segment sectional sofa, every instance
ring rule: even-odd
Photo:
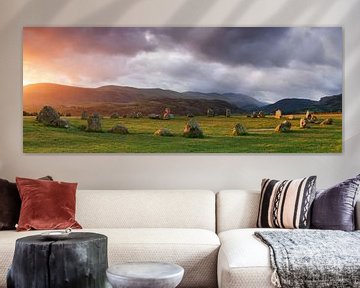
[[[218,287],[222,288],[251,287],[273,287],[270,280],[271,272],[268,247],[253,236],[255,230],[257,213],[259,202],[259,192],[236,190],[228,190],[217,193],[207,190],[77,190],[77,199],[76,218],[83,227],[83,231],[97,232],[108,236],[108,253],[109,265],[122,262],[143,261],[162,261],[175,263],[184,267],[185,271],[184,277],[180,287]],[[25,236],[37,234],[44,231],[17,232],[13,231],[0,231],[0,288],[6,287],[6,277],[7,269],[11,265],[16,239]],[[357,205],[358,213],[357,223],[360,223],[360,205]]]

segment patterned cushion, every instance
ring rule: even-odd
[[[263,179],[261,187],[261,195],[257,223],[257,227],[270,228],[286,228],[290,229],[295,228],[308,228],[310,223],[309,219],[310,207],[315,195],[316,176],[313,176],[304,178],[292,180],[285,180],[281,181],[268,179]]]

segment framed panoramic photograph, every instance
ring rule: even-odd
[[[342,27],[67,27],[24,27],[23,33],[23,153],[342,153],[342,114],[343,44]]]

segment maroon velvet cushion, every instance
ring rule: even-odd
[[[353,231],[355,228],[355,204],[360,184],[360,174],[357,177],[346,180],[334,186],[327,189],[318,191],[313,202],[311,220],[311,228],[318,229]]]
[[[75,219],[75,214],[76,198],[75,198],[77,183],[68,183],[43,180],[38,180],[23,178],[16,178],[16,182],[22,203],[20,213],[17,231],[29,230],[33,229],[37,230],[46,229],[55,229],[78,228],[82,228]]]
[[[0,179],[0,230],[15,230],[16,228],[15,226],[18,222],[21,204],[21,200],[19,194],[16,184],[8,181],[4,179]],[[43,179],[52,180],[52,176],[46,176],[39,179]]]

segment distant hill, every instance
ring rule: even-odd
[[[182,94],[187,97],[189,97],[193,99],[195,98],[210,99],[220,99],[228,102],[235,105],[241,109],[249,111],[265,105],[267,103],[261,102],[250,96],[244,94],[238,93],[222,93],[224,94],[216,93],[205,93],[189,91],[187,92],[183,92]]]
[[[245,113],[249,108],[254,109],[264,104],[247,95],[227,93],[226,94],[210,93],[190,92],[180,93],[172,90],[154,89],[143,89],[131,87],[111,85],[94,88],[87,88],[62,85],[50,83],[38,83],[24,86],[23,93],[23,110],[30,112],[38,112],[44,105],[49,105],[54,107],[65,113],[70,113],[74,115],[79,115],[85,108],[92,112],[97,112],[107,114],[117,111],[118,113],[123,114],[140,111],[144,113],[162,113],[165,107],[170,107],[175,114],[183,115],[190,114],[204,114],[208,108],[212,108],[218,114],[224,114],[226,108],[230,109],[233,113]]]
[[[267,113],[272,113],[278,109],[282,110],[283,113],[288,114],[302,113],[308,110],[316,112],[342,112],[342,95],[326,96],[317,101],[293,98],[283,99],[273,104],[267,105],[250,96],[238,93],[204,93],[191,91],[180,93],[175,91],[153,88],[155,89],[145,89],[123,86],[112,85],[95,88],[87,88],[62,85],[50,83],[40,83],[28,85],[23,87],[23,109],[28,112],[38,112],[43,106],[48,105],[52,106],[63,113],[70,113],[74,115],[79,115],[86,109],[89,113],[98,112],[104,115],[109,115],[114,112],[122,114],[128,114],[134,112],[141,112],[145,114],[154,113],[159,114],[163,112],[165,107],[169,107],[174,114],[181,115],[193,114],[194,115],[205,115],[208,108],[212,108],[218,114],[224,114],[226,108],[230,109],[232,113],[247,113],[261,110]]]
[[[342,112],[342,94],[336,95],[323,97],[318,101],[311,100],[307,99],[291,98],[285,99],[280,100],[272,104],[261,107],[260,109],[266,113],[274,113],[278,108],[285,114],[290,114],[303,113],[309,110],[315,112]]]
[[[209,107],[214,109],[215,113],[224,114],[226,108],[230,109],[234,113],[243,113],[246,111],[240,108],[236,105],[216,97],[207,96],[201,97],[195,97],[174,91],[159,89],[142,89],[130,87],[112,85],[95,88],[86,88],[47,83],[41,83],[24,86],[23,91],[23,110],[30,112],[36,112],[46,105],[52,106],[64,113],[70,113],[74,115],[80,115],[82,111],[97,112],[108,115],[113,112],[117,112],[121,114],[127,114],[132,112],[155,113],[159,114],[163,112],[165,107],[171,108],[172,112],[179,115],[193,114],[196,115],[204,115]]]

